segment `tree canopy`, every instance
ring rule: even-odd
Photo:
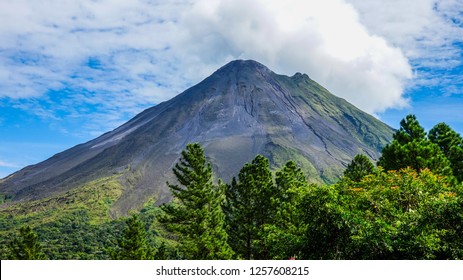
[[[419,123],[414,115],[409,115],[401,121],[401,127],[393,136],[393,141],[383,149],[382,154],[377,164],[386,170],[397,170],[408,167],[412,168],[418,172],[423,169],[429,169],[438,174],[447,176],[452,175],[452,170],[448,159],[438,145],[430,141],[426,136],[424,129]]]
[[[224,208],[227,220],[227,227],[230,243],[234,251],[240,258],[249,259],[268,259],[269,255],[269,249],[266,245],[264,239],[264,229],[266,225],[273,221],[274,211],[271,197],[276,194],[276,188],[273,182],[272,174],[269,168],[270,164],[268,159],[261,155],[257,155],[251,163],[246,163],[240,171],[238,175],[238,181],[234,178],[229,186],[226,188],[227,202]]]
[[[193,144],[188,144],[179,161],[175,166],[173,170],[180,185],[176,185],[168,184],[174,197],[174,202],[163,206],[162,208],[166,214],[162,221],[167,228],[178,235],[181,240],[181,250],[185,258],[190,259],[230,259],[233,253],[228,243],[228,236],[224,226],[225,220],[222,208],[225,198],[225,186],[219,181],[217,184],[213,182],[213,174],[211,164],[206,160],[203,149],[198,143]]]
[[[28,226],[24,226],[19,229],[19,236],[15,237],[10,245],[11,254],[13,259],[22,260],[41,260],[46,258],[42,250],[42,246],[39,241],[36,233]]]
[[[449,161],[453,174],[459,182],[463,182],[463,138],[446,124],[444,123],[439,123],[432,128],[428,133],[428,137],[431,142],[439,146],[439,147],[445,156]]]
[[[101,224],[90,218],[90,209],[69,209],[57,220],[40,223],[30,213],[20,214],[24,209],[17,207],[15,212],[0,215],[0,256],[4,259],[42,259],[46,257],[53,259],[90,259],[94,257],[120,259],[356,259],[463,259],[463,227],[462,138],[445,123],[439,123],[426,133],[414,115],[410,115],[403,120],[390,145],[385,148],[376,168],[366,155],[358,155],[348,164],[343,176],[334,184],[309,184],[305,172],[292,161],[271,170],[269,159],[259,154],[250,163],[246,163],[228,185],[216,178],[201,146],[197,143],[187,145],[173,171],[176,177],[176,184],[167,184],[173,195],[172,201],[159,207],[151,201],[138,213],[131,216],[113,219]],[[39,223],[33,228],[21,225],[28,223]],[[47,211],[39,219],[46,220]],[[101,206],[109,201],[97,201]]]
[[[343,174],[344,176],[352,180],[357,182],[361,181],[362,178],[367,175],[372,174],[375,172],[375,167],[373,163],[365,155],[359,154],[360,155],[356,155],[352,161],[347,167]]]
[[[112,253],[112,258],[120,260],[146,260],[153,259],[154,256],[152,248],[148,246],[147,233],[144,224],[140,220],[137,215],[133,214],[126,222],[126,226],[123,232],[123,236],[117,241],[119,247]]]

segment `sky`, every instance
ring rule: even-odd
[[[415,114],[427,131],[439,122],[444,122],[463,135],[463,0],[221,0],[14,0],[0,0],[0,178],[28,165],[37,163],[61,151],[94,138],[119,126],[143,110],[171,98],[199,82],[233,59],[254,59],[280,74],[291,75],[297,72],[305,73],[332,92],[395,128],[399,127],[400,120],[408,114]]]

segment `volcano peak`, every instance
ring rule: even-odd
[[[259,153],[270,159],[272,168],[279,168],[289,160],[295,161],[304,171],[311,182],[333,182],[337,180],[353,157],[359,153],[367,154],[373,161],[378,158],[381,150],[392,139],[393,129],[371,116],[359,110],[344,100],[333,95],[306,75],[297,73],[291,77],[276,74],[260,63],[252,60],[235,60],[223,66],[206,79],[172,99],[144,111],[120,127],[97,138],[56,155],[45,161],[33,166],[29,166],[8,177],[0,183],[0,193],[12,193],[16,200],[41,198],[80,186],[89,181],[118,174],[121,182],[127,189],[114,205],[118,212],[124,213],[141,205],[147,198],[156,196],[159,204],[168,200],[172,197],[165,182],[174,180],[172,169],[186,145],[198,141],[204,148],[217,176],[228,182],[246,162],[250,162]]]

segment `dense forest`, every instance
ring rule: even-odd
[[[112,178],[106,178],[60,196],[43,201],[25,203],[0,209],[0,254],[2,259],[291,259],[463,259],[463,138],[445,123],[439,123],[426,133],[413,114],[403,119],[390,144],[385,147],[376,166],[365,155],[359,154],[350,163],[337,183],[330,185],[309,184],[304,172],[291,160],[278,170],[271,170],[269,160],[261,155],[256,156],[253,161],[244,165],[233,181],[225,183],[215,176],[202,147],[196,143],[187,145],[173,171],[177,178],[177,184],[168,184],[173,196],[172,201],[159,207],[150,199],[141,210],[126,217],[111,217],[110,206],[117,198],[122,187]],[[9,199],[2,197],[2,202]]]

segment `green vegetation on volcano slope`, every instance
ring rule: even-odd
[[[109,259],[111,252],[117,250],[117,241],[124,232],[126,217],[114,217],[110,207],[121,195],[124,187],[119,184],[117,176],[97,180],[79,188],[45,199],[34,201],[16,203],[11,205],[3,204],[0,210],[0,259],[12,259],[10,246],[22,226],[29,225],[38,235],[46,258],[51,259]],[[138,214],[147,227],[148,241],[153,248],[161,245],[153,241],[157,233],[155,229],[156,225],[156,217],[160,211],[157,207],[151,207],[152,203],[148,203]],[[168,246],[173,242],[167,242]],[[162,242],[162,238],[157,241]]]
[[[38,233],[46,257],[52,259],[94,259],[107,258],[104,248],[110,246],[108,242],[109,236],[120,230],[120,226],[112,222],[110,210],[111,204],[119,198],[122,192],[122,187],[117,181],[116,176],[97,180],[79,188],[46,199],[16,203],[10,205],[4,204],[0,210],[0,252],[3,259],[8,258],[8,246],[21,226],[28,225]]]
[[[179,185],[173,188],[174,199],[168,208],[154,206],[154,199],[146,201],[144,208],[130,217],[116,217],[111,210],[112,205],[121,196],[123,189],[116,176],[95,181],[84,186],[47,199],[20,203],[6,202],[0,206],[0,255],[2,259],[25,258],[20,249],[28,246],[43,249],[29,258],[72,259],[146,258],[178,259],[191,258],[218,258],[216,252],[228,252],[219,258],[252,259],[287,259],[293,257],[297,259],[463,259],[463,185],[461,181],[462,141],[461,136],[442,123],[426,133],[414,116],[407,116],[401,123],[401,128],[395,133],[393,142],[385,148],[377,168],[364,156],[355,157],[339,181],[331,185],[311,184],[301,168],[291,161],[275,172],[271,171],[267,159],[260,155],[241,169],[238,175],[226,188],[219,182],[217,186],[211,180],[214,176],[203,152],[193,154],[177,171]],[[185,224],[185,217],[195,217],[198,223],[190,223],[188,229],[178,230]],[[200,163],[197,167],[200,172],[190,172],[195,163]],[[201,244],[201,248],[192,247],[192,243]],[[202,151],[198,144],[194,144],[198,151]]]

